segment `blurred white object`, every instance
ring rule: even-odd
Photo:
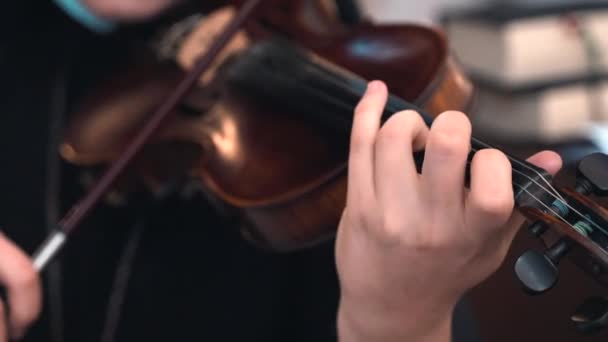
[[[379,23],[409,22],[443,26],[455,57],[477,85],[477,104],[472,117],[476,128],[484,134],[504,140],[523,141],[538,141],[554,143],[587,137],[591,134],[607,134],[606,129],[598,129],[598,124],[608,123],[608,80],[602,83],[590,82],[592,78],[608,72],[608,1],[532,0],[528,1],[458,0],[434,0],[416,1],[394,0],[358,0],[363,15]]]
[[[597,124],[591,125],[589,132],[589,137],[592,142],[599,148],[600,152],[608,153],[608,123],[606,124]]]
[[[454,54],[476,85],[479,92],[479,105],[476,112],[477,127],[485,134],[504,139],[558,143],[573,140],[588,138],[594,125],[608,123],[608,36],[608,1],[602,0],[591,1],[587,0],[571,1],[565,0],[513,1],[491,2],[443,12],[442,22]]]
[[[446,7],[450,7],[456,5],[466,5],[483,2],[479,0],[425,0],[421,1],[401,0],[358,0],[362,13],[378,23],[403,22],[428,23],[427,24],[435,23],[438,16]]]
[[[459,61],[464,65],[465,69],[479,77],[499,83],[507,87],[517,87],[533,82],[540,83],[556,79],[576,79],[591,72],[587,43],[577,35],[563,15],[548,15],[500,22],[472,20],[457,20],[448,22],[445,28],[452,48]],[[580,13],[576,15],[582,29],[587,31],[598,52],[597,71],[608,72],[608,39],[605,34],[608,30],[608,9],[594,12]]]
[[[550,143],[558,143],[563,141],[580,139],[589,135],[590,128],[594,123],[608,122],[608,83],[599,84],[591,88],[586,84],[582,83],[523,92],[504,92],[481,87],[477,87],[477,95],[473,118],[474,126],[485,134],[501,140],[526,141],[540,141]]]

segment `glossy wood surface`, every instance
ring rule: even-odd
[[[156,135],[153,144],[170,143],[188,145],[201,151],[196,160],[173,162],[177,165],[193,165],[189,168],[181,170],[202,181],[208,193],[221,210],[239,221],[248,235],[267,247],[281,251],[303,248],[330,236],[335,232],[345,201],[345,173],[348,150],[348,135],[340,135],[312,120],[306,120],[277,106],[243,96],[223,85],[221,66],[212,80],[191,94],[178,109],[177,117]],[[434,29],[413,25],[372,26],[366,25],[345,34],[340,34],[310,48],[327,61],[369,79],[383,79],[394,94],[426,107],[434,116],[448,109],[465,110],[471,98],[472,88],[450,57],[444,35]],[[169,65],[159,65],[156,73],[144,64],[125,75],[119,73],[87,98],[71,121],[61,151],[64,158],[76,164],[94,165],[110,161],[123,149],[128,139],[146,119],[148,114],[174,85],[181,71]],[[158,176],[168,173],[139,166],[148,185],[162,183]],[[149,166],[150,162],[144,159],[139,162]],[[229,68],[229,55],[225,67]],[[176,151],[171,157],[182,154]]]

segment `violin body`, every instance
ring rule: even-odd
[[[254,28],[252,33],[243,33],[236,44],[230,43],[214,71],[201,77],[201,86],[190,93],[170,123],[161,129],[135,165],[137,177],[152,187],[183,171],[202,182],[205,192],[222,213],[236,220],[248,237],[262,247],[277,251],[288,251],[313,245],[334,235],[345,204],[346,190],[346,168],[349,135],[318,124],[316,120],[304,120],[292,110],[248,96],[230,86],[224,69],[230,70],[230,58],[239,59],[239,54],[259,42],[271,38],[257,33]],[[350,30],[312,41],[317,43],[300,44],[328,63],[368,79],[383,79],[393,93],[422,106],[435,116],[446,110],[467,111],[472,97],[472,87],[450,57],[445,38],[438,30],[415,25],[398,25],[376,26],[367,23]],[[79,111],[74,115],[61,148],[62,156],[72,163],[91,166],[109,162],[123,149],[129,138],[176,83],[182,70],[189,68],[188,58],[177,57],[178,68],[172,62],[160,65],[144,66],[126,76],[120,71],[117,79],[108,81],[83,101]]]
[[[427,124],[442,111],[458,110],[470,113],[474,89],[449,54],[445,37],[437,30],[415,25],[376,25],[366,22],[347,28],[312,1],[278,2],[274,8],[266,8],[226,45],[211,67],[194,80],[199,84],[173,110],[171,119],[158,129],[116,184],[121,191],[132,191],[142,185],[148,190],[158,191],[163,184],[185,174],[201,184],[204,193],[222,214],[237,224],[247,238],[260,247],[274,251],[287,252],[311,246],[334,236],[345,205],[349,134],[354,106],[361,95],[365,80],[380,79],[386,82],[391,93],[385,112],[417,107]],[[174,52],[162,60],[142,59],[126,70],[119,70],[85,98],[69,123],[60,153],[68,162],[89,167],[112,163],[120,157],[152,113],[180,84],[182,77],[198,64],[197,58],[205,53],[210,41],[234,15],[234,9],[222,8],[190,29],[180,39]],[[512,158],[516,207],[532,221],[530,230],[550,248],[546,253],[528,252],[516,262],[516,274],[529,291],[540,293],[552,288],[557,279],[557,262],[570,251],[572,261],[602,283],[608,285],[608,213],[588,197],[590,189],[602,188],[608,195],[608,185],[594,172],[589,173],[592,185],[573,191],[553,186],[548,175],[523,161]],[[592,310],[583,310],[572,318],[583,332],[608,324],[608,302],[594,300]],[[592,159],[593,169],[608,169],[608,156]],[[472,152],[491,146],[472,138]],[[597,317],[597,302],[605,306],[605,316]],[[310,17],[301,13],[326,13]],[[320,33],[315,27],[326,27]]]

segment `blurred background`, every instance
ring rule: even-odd
[[[473,0],[429,1],[415,5],[407,1],[361,1],[361,8],[378,22],[394,23],[402,21],[415,22],[439,26],[446,32],[453,53],[477,86],[476,128],[482,134],[513,142],[573,143],[577,140],[586,140],[596,148],[606,150],[607,95],[605,78],[608,59],[606,55],[607,40],[604,34],[607,16],[604,1],[477,1]]]
[[[606,85],[608,66],[608,41],[605,34],[608,27],[608,1],[549,1],[545,0],[523,1],[512,0],[496,1],[457,0],[449,1],[389,1],[361,0],[361,6],[368,15],[383,23],[418,22],[438,27],[445,32],[454,55],[476,87],[475,105],[470,115],[477,135],[523,158],[537,149],[549,148],[559,152],[567,166],[558,176],[558,180],[571,181],[578,161],[589,153],[608,151],[608,89]],[[475,312],[482,335],[487,341],[598,341],[607,339],[605,333],[598,336],[579,336],[568,318],[584,298],[606,292],[568,262],[562,262],[558,286],[542,296],[528,296],[520,290],[513,271],[516,259],[526,250],[543,249],[525,229],[518,236],[504,265],[497,273],[471,293]]]
[[[212,336],[210,340],[317,341],[331,340],[338,293],[331,242],[301,252],[280,256],[258,252],[220,220],[204,196],[194,195],[174,199],[149,220],[143,234],[136,224],[147,207],[102,205],[75,236],[60,260],[45,275],[45,307],[42,317],[27,337],[27,341],[69,341],[198,340]],[[356,0],[342,2],[345,18],[362,18],[380,24],[416,23],[436,27],[445,33],[453,56],[477,89],[470,114],[476,135],[522,158],[544,148],[555,149],[567,163],[557,182],[572,182],[577,161],[592,152],[608,152],[608,88],[605,81],[608,68],[608,2],[569,0],[504,1],[490,0]],[[0,227],[31,254],[69,206],[87,190],[82,168],[63,161],[56,152],[64,125],[79,101],[117,66],[130,62],[125,57],[133,40],[165,26],[182,13],[145,23],[132,24],[112,34],[101,34],[86,27],[54,2],[23,0],[4,3],[0,23],[0,152]],[[462,307],[457,336],[463,341],[479,336],[481,341],[605,341],[607,335],[581,336],[569,319],[576,307],[587,297],[605,294],[606,290],[566,260],[560,267],[560,283],[543,296],[529,296],[522,291],[513,274],[514,261],[525,251],[544,247],[523,228],[501,270],[470,293]],[[129,269],[132,275],[119,311],[111,311],[110,299],[117,289],[118,269],[133,244],[139,246]]]

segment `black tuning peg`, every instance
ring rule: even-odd
[[[584,333],[592,333],[602,329],[608,326],[608,299],[600,297],[593,297],[588,299],[578,307],[575,313],[571,316],[571,320],[575,323],[578,330]]]
[[[550,248],[544,253],[533,250],[528,251],[521,255],[516,262],[515,267],[515,272],[517,277],[527,292],[533,294],[540,294],[545,292],[552,288],[557,283],[558,277],[558,265],[560,261],[567,253],[571,247],[571,243],[566,239],[562,239]]]
[[[540,221],[536,221],[534,222],[528,226],[528,231],[533,235],[536,237],[540,237],[542,235],[547,231],[548,227],[544,222]]]
[[[592,193],[598,196],[608,196],[608,155],[601,153],[593,153],[581,160],[578,165],[577,170],[577,192],[587,195]]]

